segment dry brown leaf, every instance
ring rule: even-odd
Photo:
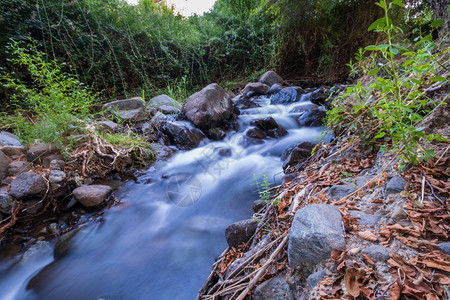
[[[354,268],[350,268],[348,269],[347,269],[345,274],[344,277],[345,286],[349,294],[353,296],[353,297],[357,297],[361,294],[361,290],[359,282],[360,278],[361,278],[360,271]]]
[[[389,291],[389,295],[391,300],[399,300],[401,295],[401,289],[397,281],[390,287]]]
[[[437,294],[431,293],[425,295],[426,299],[427,300],[439,300],[439,297],[437,296],[435,295]]]
[[[374,263],[370,256],[369,256],[366,254],[361,254],[364,258],[369,264],[374,265]]]
[[[373,233],[370,231],[366,230],[366,231],[359,232],[358,235],[360,238],[369,241],[374,242],[378,241],[378,237]]]

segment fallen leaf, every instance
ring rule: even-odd
[[[373,242],[378,241],[378,237],[373,233],[372,232],[367,230],[368,231],[363,231],[358,233],[358,236],[362,239]]]
[[[397,281],[390,287],[389,291],[389,295],[391,300],[399,300],[400,298],[401,293],[401,289]]]
[[[353,297],[357,297],[360,295],[361,291],[359,283],[359,279],[361,278],[360,272],[356,269],[354,268],[350,268],[348,269],[347,269],[345,274],[344,277],[345,286],[349,294],[353,296]]]
[[[369,256],[366,254],[361,254],[364,258],[369,264],[374,265],[374,263],[370,256]]]

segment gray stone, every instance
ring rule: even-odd
[[[27,214],[33,215],[38,213],[42,211],[44,208],[44,203],[40,200],[29,200],[25,203],[25,207],[21,210]]]
[[[406,180],[399,176],[395,176],[387,183],[386,188],[386,196],[390,194],[399,193],[404,190],[404,188],[407,182],[406,181]]]
[[[73,240],[76,235],[79,231],[80,230],[73,230],[71,231],[66,233],[59,237],[55,244],[54,250],[53,253],[55,260],[61,258],[67,254],[73,246]]]
[[[292,167],[304,161],[310,157],[313,150],[316,144],[309,142],[302,142],[297,145],[291,150],[288,150],[290,154],[282,154],[283,158],[287,155],[287,156],[284,161],[283,166],[283,170],[285,170],[290,167]]]
[[[175,121],[170,121],[165,124],[163,128],[163,132],[168,136],[171,142],[179,148],[183,150],[187,150],[196,148],[202,140],[206,138],[202,131],[192,126],[189,126],[189,123],[185,122]]]
[[[41,144],[37,144],[30,147],[27,152],[26,157],[28,161],[35,163],[39,163],[43,161],[45,157],[46,157],[52,154],[58,154],[60,150],[60,146],[55,144],[47,144],[43,143]]]
[[[181,104],[179,103],[175,100],[168,96],[164,94],[163,94],[150,99],[148,106],[147,104],[147,111],[152,111],[150,110],[155,109],[165,114],[177,114],[180,112],[181,108]]]
[[[285,279],[281,276],[276,276],[264,282],[257,286],[253,295],[253,300],[295,300],[293,291]]]
[[[251,219],[243,220],[234,223],[227,227],[225,231],[225,235],[228,245],[232,247],[236,247],[243,243],[247,243],[254,234],[256,230],[258,224],[255,220]]]
[[[23,146],[2,146],[4,147],[0,147],[0,151],[1,151],[8,156],[13,157],[17,157],[17,158],[25,154]]]
[[[20,142],[18,137],[10,133],[6,132],[1,132],[0,135],[0,146],[14,146],[19,147],[23,145]]]
[[[330,257],[332,249],[345,250],[345,244],[344,234],[342,226],[342,217],[336,206],[323,204],[314,204],[303,207],[296,212],[291,228],[288,247],[288,260],[291,267],[298,269],[302,276],[306,277],[310,275],[318,264],[323,262]]]
[[[370,214],[368,214],[364,212],[356,210],[350,210],[349,212],[351,217],[355,217],[358,218],[358,221],[360,225],[373,226],[375,226],[378,222],[381,217],[381,215],[379,214],[374,214],[376,215]]]
[[[265,139],[266,137],[265,132],[260,129],[256,127],[251,127],[253,128],[249,128],[245,133],[246,136],[255,139]]]
[[[22,173],[30,171],[33,167],[32,163],[31,163],[27,161],[12,161],[8,166],[8,176],[16,176]]]
[[[318,283],[321,282],[326,275],[326,270],[324,269],[319,271],[318,271],[308,276],[307,281],[308,284],[311,289],[317,286]]]
[[[269,86],[263,83],[259,82],[255,83],[248,83],[241,92],[240,95],[243,97],[249,97],[255,95],[259,95],[267,93],[267,92],[270,88]]]
[[[274,94],[280,92],[282,89],[283,88],[281,84],[276,83],[274,84],[273,84],[267,92],[267,94],[272,95],[270,94]]]
[[[321,110],[309,110],[311,111],[307,111],[301,115],[298,119],[298,122],[300,126],[312,127],[316,127],[321,126],[324,124],[324,119],[326,116],[326,112]]]
[[[112,121],[100,121],[98,124],[99,129],[104,132],[110,133],[114,133],[118,132],[118,124]]]
[[[133,110],[143,108],[145,107],[145,104],[144,100],[140,97],[135,97],[128,99],[118,100],[104,104],[103,106],[103,110],[116,111],[122,111]]]
[[[358,176],[358,177],[347,179],[351,182],[340,185],[335,185],[330,188],[327,192],[328,197],[333,200],[339,200],[344,197],[350,194],[362,186],[369,180],[371,180],[371,176]],[[349,182],[347,181],[342,181],[345,182]]]
[[[310,103],[312,104],[299,105],[291,109],[290,113],[297,113],[309,111],[316,110],[320,107],[318,105],[314,104]]]
[[[257,200],[253,202],[253,211],[256,213],[260,211],[266,206],[266,202],[262,200]]]
[[[57,154],[52,154],[50,155],[45,157],[42,161],[42,166],[46,168],[50,168],[51,162],[55,160],[59,161],[63,161],[63,157],[61,155]]]
[[[226,132],[221,128],[219,127],[215,127],[217,128],[212,128],[206,131],[206,135],[211,139],[214,140],[221,140],[226,136]]]
[[[299,101],[302,94],[296,88],[292,87],[283,88],[283,89],[277,93],[271,95],[270,100],[271,98],[271,104],[286,104],[295,102]]]
[[[138,108],[140,109],[121,110],[117,112],[117,116],[122,119],[126,121],[129,121],[138,122],[147,120],[149,118],[144,108]]]
[[[60,183],[66,178],[66,174],[62,171],[58,170],[51,170],[49,176],[49,182],[52,183]]]
[[[282,85],[283,84],[283,80],[278,74],[273,71],[268,71],[262,75],[259,80],[259,82],[263,83],[269,86],[273,86],[274,84],[278,84]]]
[[[184,111],[186,118],[199,128],[203,130],[207,130],[211,128],[220,127],[226,124],[228,119],[230,119],[233,113],[233,104],[229,95],[218,84],[214,83],[209,85],[200,91],[190,96],[185,106]]]
[[[0,153],[0,182],[6,177],[9,164],[10,164],[10,160],[1,150]]]
[[[390,258],[388,250],[384,247],[380,245],[373,245],[362,250],[361,253],[365,254],[369,256],[375,261],[386,261]]]
[[[44,196],[47,190],[47,186],[44,180],[41,175],[31,172],[23,173],[16,177],[11,183],[10,194],[14,197],[20,200]]]
[[[0,212],[7,215],[10,215],[15,204],[16,203],[12,197],[6,192],[1,191],[0,194]]]
[[[277,123],[274,118],[270,117],[265,117],[267,118],[256,120],[251,122],[251,125],[253,125],[264,131],[265,134],[270,137],[277,138],[285,136],[288,133],[287,130]]]
[[[445,243],[440,243],[436,245],[441,249],[441,251],[447,255],[450,255],[450,242],[443,242]]]
[[[111,187],[104,185],[90,185],[88,186],[82,186],[77,188],[73,191],[73,195],[77,201],[81,203],[84,207],[92,207],[100,205],[104,201],[108,198],[112,191]]]
[[[65,166],[65,162],[63,160],[55,159],[53,160],[51,160],[50,165],[49,164],[50,169],[55,170],[64,170]]]

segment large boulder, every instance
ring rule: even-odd
[[[191,125],[190,127],[188,122],[174,121],[167,121],[163,127],[163,131],[169,138],[171,142],[179,148],[183,150],[187,150],[196,148],[202,140],[206,138],[202,131],[201,131]]]
[[[288,249],[288,259],[290,267],[298,269],[301,275],[305,278],[314,272],[315,268],[329,258],[332,250],[337,249],[341,250],[345,249],[345,244],[344,233],[342,225],[342,217],[336,206],[323,204],[314,204],[303,207],[296,212],[290,231]]]
[[[283,85],[283,80],[278,74],[273,71],[268,71],[262,75],[259,80],[259,82],[260,82],[267,85],[271,87],[272,86],[275,84]]]
[[[270,86],[260,82],[248,83],[240,93],[240,96],[243,97],[249,97],[255,95],[260,95],[264,94],[268,92],[270,88]]]
[[[38,174],[31,172],[26,173],[22,173],[18,176],[11,182],[10,193],[12,196],[20,200],[24,200],[32,198],[40,197],[44,196],[47,190],[47,186],[42,176]]]
[[[91,185],[87,186],[82,186],[75,189],[72,194],[76,200],[86,207],[94,207],[99,205],[105,201],[109,196],[112,192],[112,188],[108,186],[104,185]]]
[[[312,127],[316,127],[321,126],[323,125],[324,121],[323,121],[326,116],[326,112],[321,110],[311,110],[305,112],[298,118],[298,122],[300,126]]]
[[[181,110],[181,104],[167,95],[163,94],[158,96],[157,96],[149,100],[149,102],[147,106],[147,111],[149,111],[152,109],[156,109],[156,110],[161,112],[164,114],[178,114]]]
[[[257,228],[258,222],[252,219],[249,219],[236,222],[227,227],[225,231],[225,235],[227,242],[230,247],[236,247],[243,243],[247,243],[251,238],[254,234]]]
[[[29,162],[37,163],[41,163],[47,156],[54,154],[56,154],[60,152],[60,146],[56,144],[52,144],[40,143],[42,144],[38,144],[31,146],[26,154],[26,157]]]
[[[304,141],[306,142],[302,142],[297,145],[291,150],[289,150],[287,155],[283,154],[284,158],[285,157],[283,165],[283,170],[285,170],[290,167],[292,167],[304,161],[310,157],[313,149],[314,149],[315,145],[314,143]]]
[[[8,132],[0,132],[0,146],[12,146],[19,147],[23,145],[20,142],[18,137]]]
[[[293,290],[291,288],[284,277],[280,276],[276,276],[264,282],[257,286],[253,295],[253,300],[293,300],[295,299]]]
[[[8,156],[12,157],[15,159],[25,154],[23,146],[0,146],[0,151],[1,151]]]
[[[8,176],[16,176],[22,173],[30,171],[33,167],[32,163],[31,163],[27,161],[12,161],[8,166]]]
[[[10,161],[10,160],[1,150],[0,153],[0,183],[6,176],[7,172]]]
[[[303,95],[303,90],[299,87],[286,87],[279,91],[279,92],[272,94],[270,99],[272,104],[287,104],[296,102],[300,100],[302,93]]]
[[[267,117],[267,118],[256,120],[251,122],[251,125],[253,125],[262,130],[266,135],[270,137],[277,138],[284,136],[288,133],[287,130],[280,125],[271,117]]]
[[[214,83],[209,85],[200,91],[190,96],[184,108],[184,113],[187,119],[199,128],[205,130],[225,125],[232,116],[233,112],[233,104],[229,95],[218,84]]]
[[[118,124],[112,121],[100,121],[98,124],[98,128],[102,131],[108,133],[114,133],[118,132]]]
[[[107,111],[109,114],[114,113],[120,118],[126,121],[132,121],[137,122],[146,120],[148,117],[147,113],[145,110],[145,104],[144,100],[140,97],[135,97],[128,99],[118,100],[104,104],[103,106],[103,110]]]

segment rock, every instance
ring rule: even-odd
[[[16,176],[22,173],[30,171],[33,167],[32,163],[31,163],[27,161],[12,161],[8,166],[8,176]]]
[[[253,125],[257,127],[263,131],[266,135],[274,138],[278,138],[284,136],[288,133],[287,130],[280,125],[271,117],[267,117],[267,118],[256,120],[251,122],[251,125]]]
[[[232,247],[236,247],[243,243],[247,243],[254,234],[256,230],[258,224],[255,220],[251,219],[246,219],[248,220],[244,220],[236,222],[227,227],[225,231],[225,235],[228,245]]]
[[[328,197],[333,200],[339,200],[344,197],[350,194],[363,185],[369,180],[371,180],[371,176],[357,176],[359,177],[351,178],[351,183],[347,183],[345,180],[346,183],[342,185],[335,185],[330,188],[327,192]]]
[[[288,259],[290,267],[298,269],[302,276],[306,277],[310,275],[316,267],[318,265],[330,257],[331,251],[335,249],[341,250],[345,250],[345,245],[344,233],[342,227],[342,217],[337,207],[332,205],[320,204],[312,204],[304,207],[297,211],[294,217],[289,237],[288,252]]]
[[[66,174],[62,171],[58,170],[51,170],[48,178],[50,183],[60,183],[66,178]]]
[[[61,258],[67,254],[73,246],[73,240],[76,235],[79,231],[80,230],[73,230],[71,231],[66,233],[60,237],[58,239],[55,244],[53,253],[55,260]]]
[[[181,109],[181,104],[175,100],[168,96],[164,94],[157,96],[149,100],[149,104],[147,105],[147,109],[148,111],[153,108],[157,108],[156,109],[164,114],[176,114],[180,113]]]
[[[202,140],[206,138],[204,134],[198,129],[194,127],[189,126],[187,122],[174,121],[170,121],[165,124],[163,128],[163,132],[168,136],[171,142],[179,148],[183,150],[187,150],[196,148]]]
[[[65,166],[65,162],[63,160],[55,159],[51,161],[49,167],[53,170],[64,170]]]
[[[404,190],[404,188],[407,182],[406,181],[406,180],[399,176],[395,176],[387,183],[386,188],[386,196],[391,195],[389,194],[399,193]]]
[[[325,105],[328,97],[329,97],[329,92],[327,92],[325,88],[320,88],[311,93],[310,97],[310,101],[313,103],[322,106],[320,105]]]
[[[44,196],[47,190],[47,186],[44,180],[41,175],[31,172],[23,173],[16,177],[11,183],[10,194],[14,197],[20,200],[23,200],[36,197],[40,197]]]
[[[280,84],[276,83],[275,84],[274,83],[266,93],[266,94],[270,94],[269,95],[277,93],[281,91],[283,87]]]
[[[52,154],[58,154],[60,150],[60,146],[55,144],[49,144],[43,143],[41,144],[37,144],[30,147],[27,152],[26,157],[29,162],[38,163],[43,162],[44,158]]]
[[[324,123],[323,119],[327,116],[325,111],[317,110],[309,110],[311,111],[307,111],[301,115],[298,119],[299,126],[314,127],[322,126]]]
[[[270,88],[271,87],[261,82],[258,82],[254,83],[248,83],[240,93],[241,97],[249,97],[255,95],[261,95],[267,93],[267,92]]]
[[[88,186],[82,186],[77,188],[73,191],[73,195],[77,201],[81,203],[84,207],[92,207],[100,205],[104,201],[108,198],[112,191],[111,187],[104,185],[90,185]]]
[[[1,151],[0,152],[0,182],[6,177],[8,169],[10,163],[10,159]]]
[[[275,84],[279,84],[281,85],[283,84],[283,80],[278,74],[273,71],[268,71],[262,75],[259,80],[259,82],[267,85],[271,87],[272,86]]]
[[[222,157],[231,157],[232,155],[232,149],[230,148],[219,148],[218,150],[218,154]]]
[[[118,132],[118,124],[112,121],[100,121],[98,124],[99,129],[104,132],[109,133],[114,133]]]
[[[205,130],[225,125],[227,120],[230,119],[233,113],[233,104],[229,95],[217,84],[214,83],[209,85],[200,91],[190,96],[185,106],[184,111],[186,118],[199,128]]]
[[[302,94],[299,90],[293,87],[287,87],[276,93],[271,95],[270,100],[271,98],[271,104],[286,104],[295,102],[299,101]]]
[[[362,250],[361,253],[365,254],[369,256],[375,261],[386,261],[390,258],[388,250],[384,247],[380,245],[373,245]]]
[[[33,215],[38,213],[42,211],[44,207],[44,203],[39,199],[40,200],[28,200],[25,204],[25,208],[24,208],[21,210],[27,214]]]
[[[148,119],[148,115],[147,114],[143,108],[139,108],[139,109],[126,110],[122,110],[117,112],[117,116],[122,119],[126,121],[138,122],[147,120]]]
[[[8,132],[1,132],[0,135],[0,146],[10,146],[21,147],[22,145],[18,137]]]
[[[441,251],[447,255],[450,255],[450,242],[443,242],[445,243],[440,243],[436,245],[441,249]]]
[[[49,168],[52,161],[56,160],[61,161],[63,160],[63,157],[61,155],[57,154],[52,154],[46,157],[42,160],[42,166],[46,168]]]
[[[314,104],[309,104],[299,105],[291,109],[290,113],[297,113],[309,111],[316,110],[320,107],[318,105]]]
[[[212,128],[207,131],[206,134],[210,139],[215,140],[221,140],[226,136],[226,132],[221,128],[219,127],[215,127],[217,128]]]
[[[266,202],[262,200],[257,200],[253,202],[253,211],[256,213],[260,211],[266,206]]]
[[[432,113],[419,123],[418,127],[424,127],[424,133],[429,134],[442,134],[445,138],[450,138],[450,105],[442,105],[434,109]]]
[[[103,106],[103,110],[114,111],[123,111],[139,109],[144,108],[145,104],[144,100],[140,97],[136,97],[128,99],[118,100],[104,104]]]
[[[23,146],[2,146],[4,147],[0,147],[0,151],[1,151],[6,155],[12,157],[17,157],[17,158],[25,154]]]
[[[293,291],[285,279],[281,276],[276,276],[262,283],[256,287],[253,296],[253,300],[293,300],[295,299]]]
[[[358,221],[360,225],[371,226],[375,226],[378,222],[381,217],[381,215],[379,214],[374,215],[372,214],[368,214],[364,212],[356,210],[350,210],[349,212],[351,217],[359,218],[358,219]]]
[[[150,135],[155,133],[156,131],[155,129],[150,122],[146,122],[142,124],[141,125],[141,130],[144,135]]]
[[[394,223],[397,223],[404,220],[407,220],[408,216],[404,209],[400,206],[395,206],[393,210],[391,211],[389,215],[391,219]]]
[[[283,170],[285,170],[290,167],[292,167],[304,161],[310,157],[313,149],[315,146],[315,144],[310,142],[302,142],[293,148],[287,156],[283,164]],[[281,156],[283,157],[286,155],[284,154]]]
[[[15,206],[15,202],[13,198],[6,192],[0,192],[0,212],[7,215],[10,215],[14,206]]]
[[[284,186],[288,183],[292,182],[297,176],[297,174],[295,173],[291,173],[284,175],[282,178],[282,185]]]
[[[156,144],[154,149],[153,150],[155,153],[156,151],[156,159],[159,160],[166,160],[173,156],[173,155],[176,151],[172,148],[164,145]]]
[[[312,274],[307,277],[307,282],[310,288],[312,289],[317,286],[318,283],[321,282],[326,275],[326,270],[324,269],[321,270],[316,272]]]
[[[265,139],[266,137],[265,133],[260,129],[256,127],[252,127],[248,129],[245,134],[247,135],[245,136],[255,139]]]
[[[253,101],[253,98],[243,98],[240,96],[234,97],[232,101],[240,108],[238,109],[247,109],[260,107],[261,106],[257,103]]]

